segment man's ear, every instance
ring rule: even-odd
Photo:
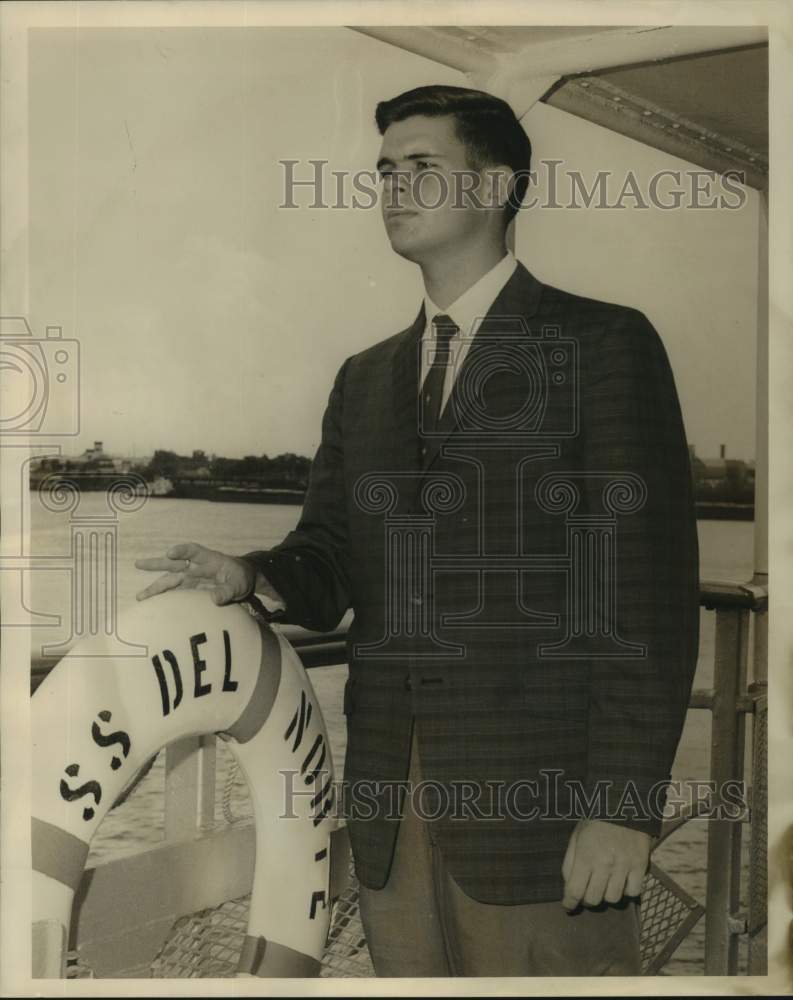
[[[486,185],[485,202],[489,208],[498,208],[502,209],[507,205],[512,189],[512,182],[514,171],[507,164],[499,164],[494,166],[488,166],[484,172]]]

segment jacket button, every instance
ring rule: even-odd
[[[412,691],[412,684],[411,679],[409,674],[405,676],[404,686],[406,691]]]

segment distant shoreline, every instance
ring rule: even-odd
[[[157,483],[146,482],[150,497],[173,500],[199,500],[236,503],[302,505],[305,500],[306,491],[302,488],[283,486],[266,486],[242,482],[238,483],[231,481],[218,482],[197,480],[176,480],[167,492],[159,488]],[[39,490],[45,481],[49,490],[68,484],[83,492],[102,492],[116,485],[129,484],[129,477],[118,473],[114,475],[94,475],[64,474],[54,484],[52,476],[40,482],[31,482],[31,491]],[[696,516],[698,520],[716,520],[753,521],[755,517],[754,503],[695,500]],[[143,493],[142,487],[138,492]]]
[[[714,519],[740,521],[754,521],[755,517],[754,503],[734,503],[718,501],[695,501],[696,516],[698,520],[709,520]]]

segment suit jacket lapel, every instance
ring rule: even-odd
[[[412,326],[403,333],[394,355],[393,380],[393,395],[394,421],[396,437],[396,454],[401,465],[406,469],[416,470],[420,446],[418,433],[419,379],[421,339],[425,326],[425,312],[423,303]]]
[[[495,342],[504,334],[510,318],[521,317],[528,320],[537,311],[543,285],[518,261],[516,269],[495,300],[479,328],[456,378],[452,392],[444,411],[437,432],[429,439],[425,471],[429,471],[443,445],[457,428],[460,403],[459,389],[462,377]],[[513,333],[516,324],[512,324]]]

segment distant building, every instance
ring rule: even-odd
[[[77,461],[95,461],[100,462],[105,460],[109,457],[104,454],[103,441],[95,441],[93,447],[86,450],[81,457]]]
[[[691,469],[692,480],[695,486],[702,479],[704,472],[704,463],[696,454],[694,444],[689,444],[688,446]]]
[[[738,459],[730,459],[726,457],[726,446],[721,444],[719,457],[701,459],[696,455],[694,446],[689,444],[692,477],[697,501],[718,501],[738,503],[751,503],[754,495],[754,460],[748,462]]]
[[[719,481],[727,478],[727,471],[728,467],[726,459],[721,458],[710,458],[701,461],[701,480],[715,480]]]
[[[103,474],[124,473],[130,471],[135,464],[128,458],[113,457],[104,451],[103,442],[99,440],[95,440],[92,447],[87,448],[81,455],[72,457],[50,457],[39,459],[34,459],[31,463],[31,469],[43,472],[53,472],[66,471],[76,473],[96,473]]]

